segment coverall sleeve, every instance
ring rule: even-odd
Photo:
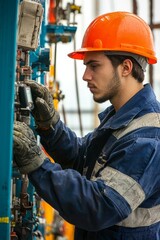
[[[154,139],[152,141],[148,141],[148,139],[138,138],[127,142],[123,142],[115,147],[110,155],[107,165],[101,170],[99,175],[93,180],[88,180],[74,169],[70,169],[62,170],[61,166],[56,163],[52,163],[48,160],[45,161],[40,168],[29,174],[29,179],[35,187],[38,194],[47,202],[57,210],[64,219],[80,228],[90,231],[98,231],[118,223],[123,220],[146,199],[156,191],[160,183],[156,177],[160,171],[159,156],[159,141]],[[140,188],[145,197],[136,201],[134,196],[139,190]],[[112,169],[118,173],[118,177],[123,175],[123,178],[117,179],[116,175],[108,176],[108,169]],[[126,185],[128,178],[131,180],[132,186],[127,188]],[[134,186],[138,186],[137,190]],[[132,187],[134,188],[134,192],[132,191]]]
[[[77,137],[75,133],[68,128],[66,126],[61,120],[59,120],[54,129],[50,129],[49,131],[40,131],[39,129],[38,133],[40,136],[41,142],[43,146],[47,152],[54,160],[56,162],[60,163],[63,169],[70,168],[75,168],[76,170],[78,167],[80,172],[80,168],[82,169],[84,158],[84,153],[87,146],[90,138],[91,138],[91,134],[87,134],[85,137],[81,138]]]
[[[90,231],[97,231],[113,225],[121,220],[121,217],[118,212],[116,208],[110,199],[106,197],[106,194],[104,194],[104,189],[107,190],[107,188],[103,182],[99,180],[97,181],[90,181],[86,179],[86,177],[80,175],[76,170],[70,169],[62,170],[61,166],[56,163],[52,163],[46,159],[42,166],[35,171],[29,174],[29,178],[31,182],[35,187],[37,193],[47,202],[55,209],[56,209],[63,218],[67,221],[82,229]]]
[[[94,179],[89,180],[74,169],[64,169],[57,163],[52,163],[47,159],[40,168],[29,174],[29,179],[35,187],[38,194],[47,202],[56,209],[65,220],[75,225],[76,227],[84,229],[88,231],[98,231],[107,228],[116,224],[127,218],[129,214],[139,206],[156,191],[160,184],[155,176],[158,176],[160,171],[159,156],[159,139],[139,137],[139,132],[135,137],[123,139],[115,143],[107,157],[106,164],[97,174]],[[42,135],[42,142],[45,146],[57,159],[62,157],[63,161],[71,159],[73,162],[75,158],[83,161],[84,147],[86,147],[91,136],[81,141],[63,125],[62,126],[60,121],[61,128],[56,128],[53,132],[49,132],[47,137]],[[139,197],[139,191],[143,197],[135,201],[134,193]],[[106,151],[110,147],[106,145],[103,150]],[[112,170],[113,174],[109,175],[111,171],[108,170]]]

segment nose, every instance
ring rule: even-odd
[[[91,73],[88,67],[86,67],[86,68],[83,75],[82,79],[85,81],[87,81],[87,82],[91,80],[91,77],[92,79]]]

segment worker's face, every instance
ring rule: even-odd
[[[86,65],[86,68],[83,76],[83,80],[87,82],[87,85],[93,95],[93,99],[97,102],[101,103],[106,101],[108,100],[112,101],[117,94],[119,90],[121,82],[120,81],[119,75],[117,70],[113,68],[113,67],[110,60],[105,56],[103,52],[87,52],[85,55],[84,61],[84,65]]]

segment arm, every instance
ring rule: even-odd
[[[121,220],[118,210],[112,201],[105,194],[104,190],[110,189],[100,180],[94,181],[90,181],[86,179],[86,177],[81,176],[77,171],[70,169],[62,170],[60,165],[52,163],[46,160],[42,166],[35,171],[29,174],[29,178],[32,183],[35,187],[38,194],[47,202],[58,211],[63,218],[67,221],[75,225],[80,228],[91,231],[97,231],[113,225]],[[126,208],[128,207],[126,203]]]
[[[38,193],[51,205],[60,212],[60,214],[63,218],[81,228],[91,231],[97,231],[113,225],[117,224],[129,216],[129,214],[142,204],[147,199],[155,192],[159,185],[159,183],[155,177],[160,169],[158,162],[159,156],[158,151],[159,145],[159,141],[155,140],[148,141],[147,139],[142,138],[138,139],[133,139],[129,141],[129,145],[126,141],[120,141],[112,150],[112,152],[107,160],[108,164],[100,171],[99,175],[91,180],[87,180],[86,177],[80,175],[77,171],[71,170],[62,170],[58,164],[53,165],[47,162],[40,167],[37,171],[33,172],[28,176],[36,188]],[[46,189],[46,184],[49,189]]]
[[[109,224],[114,224],[113,217],[111,222],[106,222],[106,213],[104,212],[105,208],[108,212],[108,214],[112,216],[110,212],[111,206],[110,200],[106,198],[102,191],[104,184],[100,181],[96,182],[87,180],[86,177],[81,176],[77,171],[69,169],[63,171],[60,165],[55,163],[51,163],[44,155],[40,147],[37,147],[36,140],[31,130],[28,126],[21,122],[15,123],[14,130],[14,159],[21,173],[25,174],[29,174],[29,178],[33,185],[35,186],[37,193],[56,209],[60,212],[61,216],[71,223],[75,224],[80,227],[93,230],[101,229]],[[100,215],[96,216],[96,211],[100,211]],[[119,221],[119,217],[117,213],[116,221]]]
[[[56,162],[60,163],[63,168],[76,168],[77,170],[79,163],[82,167],[83,166],[84,158],[84,153],[89,143],[89,140],[91,136],[91,133],[86,136],[82,138],[77,137],[76,134],[67,127],[65,125],[60,119],[55,126],[55,127],[48,130],[38,130],[38,134],[40,135],[41,142],[43,146],[47,152],[54,160]]]
[[[34,118],[36,125],[36,129],[38,133],[41,137],[41,142],[47,152],[54,160],[59,162],[63,168],[74,168],[78,169],[80,164],[82,170],[84,158],[83,157],[84,153],[84,149],[87,145],[88,140],[89,136],[82,138],[77,138],[74,132],[73,132],[63,124],[60,120],[59,113],[54,109],[53,102],[53,97],[49,91],[44,85],[40,84],[33,80],[30,80],[25,83],[30,86],[34,103],[34,109],[32,110],[32,114]]]
[[[24,131],[24,124],[19,130],[17,129],[18,134],[14,135],[14,154],[16,162],[20,170],[23,169],[23,173],[28,173],[30,180],[35,187],[38,194],[46,201],[57,210],[64,219],[80,228],[92,231],[97,231],[116,224],[123,220],[133,211],[142,204],[144,200],[149,198],[159,187],[159,178],[156,178],[160,171],[159,156],[159,152],[158,150],[160,146],[158,139],[153,139],[141,138],[124,141],[124,139],[112,148],[112,150],[107,159],[107,163],[100,171],[98,175],[91,180],[87,180],[86,177],[82,176],[76,171],[71,169],[62,170],[60,164],[52,163],[36,151],[35,142],[26,140],[31,137],[28,135],[28,131]],[[18,141],[18,135],[22,138],[23,141]],[[23,150],[24,154],[20,154],[20,150]],[[135,196],[140,196],[140,198],[135,198]],[[27,146],[32,143],[34,145]]]

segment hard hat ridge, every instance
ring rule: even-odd
[[[143,19],[136,15],[132,13],[118,11],[120,12],[113,12],[104,14],[99,16],[92,21],[86,30],[83,39],[81,48],[78,50],[67,55],[70,56],[69,57],[82,60],[84,57],[85,52],[94,51],[100,51],[123,52],[132,53],[146,58],[149,64],[153,64],[157,62],[157,60],[154,49],[153,38],[151,30],[149,26]]]

